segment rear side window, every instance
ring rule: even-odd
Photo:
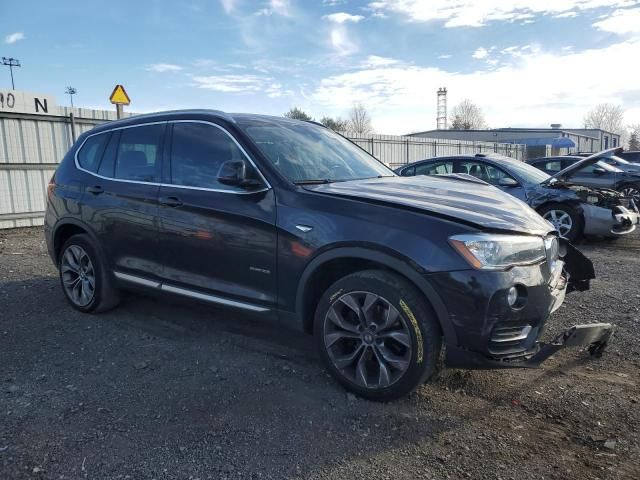
[[[84,169],[94,173],[98,172],[99,165],[105,148],[110,136],[109,132],[90,136],[83,144],[78,153],[78,164]]]
[[[447,174],[451,174],[453,169],[451,160],[444,162],[440,162],[420,165],[416,166],[416,175],[428,175]]]
[[[552,161],[546,162],[543,167],[544,170],[551,173],[555,173],[560,171],[564,168],[562,168],[562,164],[560,160],[554,160]]]
[[[199,123],[182,122],[174,124],[173,129],[171,153],[171,183],[175,185],[234,191],[238,188],[220,184],[217,180],[218,174],[223,163],[229,161],[246,161],[244,154],[232,139],[223,131],[211,125]],[[251,177],[251,172],[255,173],[249,164],[247,164],[247,173]]]
[[[165,124],[126,128],[121,130],[120,140],[115,160],[115,178],[119,179],[150,182],[158,181],[160,164],[162,142]]]

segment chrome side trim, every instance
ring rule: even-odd
[[[257,312],[265,312],[271,309],[222,297],[202,293],[195,291],[169,285],[128,274],[120,272],[114,271],[114,276],[118,279],[145,286],[153,288],[158,288],[163,291],[201,300]]]
[[[272,187],[260,170],[244,149],[230,133],[223,127],[212,122],[200,120],[190,120],[173,120],[149,122],[132,125],[111,128],[100,132],[89,135],[85,138],[74,154],[74,162],[77,169],[95,177],[110,181],[163,187],[167,187],[232,194],[246,195],[258,193],[270,190]],[[187,186],[163,183],[159,182],[148,182],[132,180],[119,179],[103,176],[85,169],[80,166],[78,158],[79,153],[88,139],[94,136],[110,133],[114,131],[151,125],[166,124],[171,123],[200,123],[210,125],[223,131],[234,143],[240,150],[245,157],[258,173],[266,186],[265,188],[259,190],[243,191],[233,191],[229,190]]]
[[[198,292],[164,284],[161,286],[161,290],[168,292],[215,303],[234,307],[257,312],[265,312],[269,310],[268,308],[258,306],[224,298],[212,295],[205,294]]]
[[[114,276],[120,280],[128,281],[129,282],[134,283],[153,288],[160,288],[161,284],[158,282],[131,275],[120,272],[114,271]]]

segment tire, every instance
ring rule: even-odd
[[[640,184],[630,183],[632,184],[624,184],[618,188],[617,191],[633,198],[636,205],[640,205]]]
[[[561,236],[565,238],[570,242],[574,242],[582,235],[584,223],[583,217],[572,207],[566,204],[558,203],[551,203],[545,205],[538,209],[538,213],[544,218],[552,223]],[[570,228],[567,230],[561,226],[564,225],[560,223],[561,219],[570,221]],[[568,223],[564,223],[565,228]]]
[[[67,300],[73,308],[85,313],[94,313],[103,312],[116,307],[120,300],[119,292],[112,276],[107,267],[103,256],[94,245],[87,234],[79,234],[71,237],[63,244],[58,261],[58,269],[61,286]],[[93,288],[90,287],[93,281]]]
[[[434,313],[423,295],[407,281],[398,275],[378,270],[368,270],[348,275],[335,282],[322,296],[317,307],[314,320],[314,336],[321,359],[334,378],[349,391],[370,400],[389,401],[405,396],[433,376],[436,371],[441,348],[442,334]]]

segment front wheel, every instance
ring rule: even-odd
[[[568,205],[560,204],[548,204],[539,209],[539,214],[546,220],[553,224],[561,237],[573,242],[579,237],[582,231],[582,218],[573,208]]]
[[[640,185],[636,184],[627,184],[622,186],[617,190],[621,193],[626,197],[634,198],[633,199],[636,205],[640,205]]]
[[[420,292],[403,278],[391,273],[375,270],[353,273],[335,282],[323,295],[317,307],[314,322],[314,333],[320,355],[332,375],[348,390],[368,399],[382,401],[393,400],[408,394],[434,374],[441,347],[441,334],[439,326],[430,307]]]

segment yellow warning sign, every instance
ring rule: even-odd
[[[112,104],[121,105],[130,105],[130,99],[123,86],[119,84],[115,86],[115,87],[109,99]]]

